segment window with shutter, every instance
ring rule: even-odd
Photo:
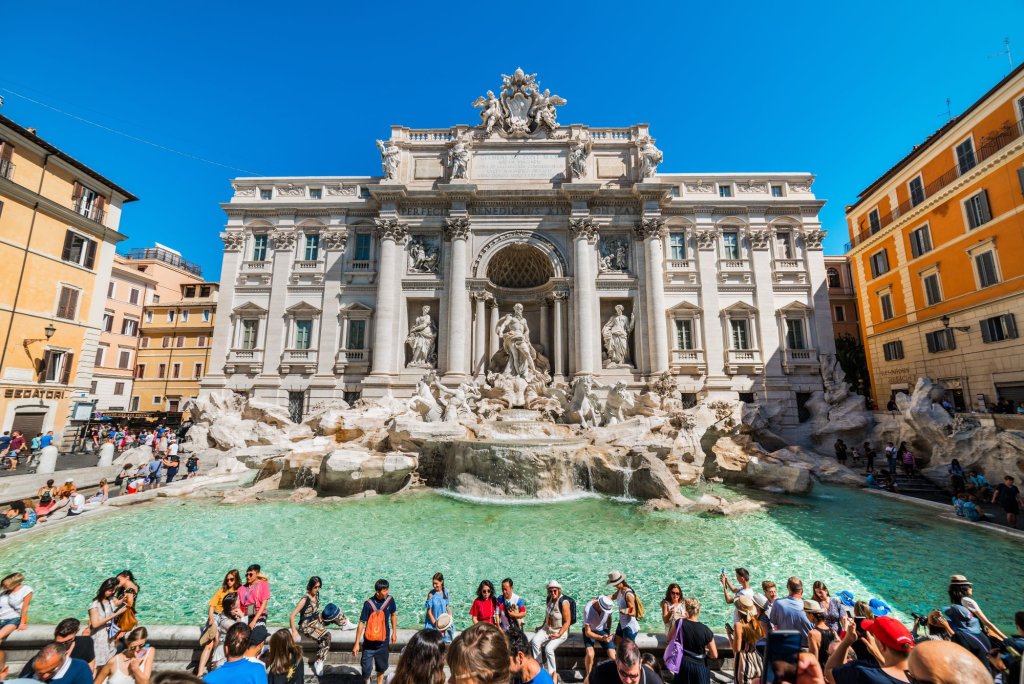
[[[60,383],[66,385],[70,384],[74,353],[68,352],[63,354]]]
[[[45,350],[43,357],[38,363],[37,368],[37,381],[42,382],[47,381],[49,370],[53,365],[53,359],[54,353],[50,350]]]
[[[1007,339],[1013,339],[1018,338],[1018,333],[1014,314],[1006,314],[1000,317],[1003,329],[1005,330]]]
[[[96,242],[91,240],[87,240],[83,265],[86,269],[93,269],[95,263],[96,247]]]
[[[962,174],[973,168],[977,164],[972,139],[968,139],[956,146],[955,151],[959,173]]]
[[[997,284],[999,280],[995,259],[995,252],[990,250],[975,255],[974,260],[977,272],[980,287],[986,287]]]
[[[987,195],[987,191],[983,190],[964,201],[969,229],[973,229],[990,221],[991,219],[991,211]]]
[[[13,173],[13,166],[12,159],[14,146],[10,143],[5,141],[0,141],[0,177],[10,179]]]
[[[77,308],[78,290],[62,285],[59,297],[56,317],[68,320],[74,320]]]
[[[1022,167],[1017,169],[1018,180],[1021,190],[1022,195],[1024,195],[1024,167]]]

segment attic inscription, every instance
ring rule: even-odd
[[[566,166],[566,152],[562,150],[549,152],[481,152],[476,155],[473,161],[472,177],[484,180],[549,180],[564,173]]]

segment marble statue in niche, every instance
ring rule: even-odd
[[[624,316],[624,308],[621,304],[614,307],[615,314],[608,319],[602,329],[602,335],[605,351],[605,357],[604,367],[609,368],[630,367],[629,359],[628,342],[629,334],[633,331],[635,322],[633,314],[628,317]]]
[[[437,336],[437,329],[429,313],[430,306],[422,306],[421,315],[415,319],[414,324],[410,329],[406,339],[406,343],[410,348],[412,357],[407,367],[416,368],[433,368],[436,363],[435,347]]]

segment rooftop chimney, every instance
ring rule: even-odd
[[[29,133],[33,135],[37,135],[37,129],[35,128],[31,128],[31,127],[26,129]]]

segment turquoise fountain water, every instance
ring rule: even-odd
[[[403,628],[422,624],[423,604],[433,572],[444,572],[454,603],[457,627],[467,626],[469,605],[479,579],[513,577],[532,614],[528,626],[538,622],[546,582],[554,577],[582,602],[607,589],[602,581],[610,570],[623,569],[650,609],[644,627],[649,631],[661,631],[659,605],[668,582],[676,581],[705,605],[702,617],[719,632],[729,615],[716,577],[722,569],[745,565],[756,579],[772,578],[781,585],[794,572],[806,582],[823,579],[834,593],[847,588],[859,598],[882,597],[904,614],[946,605],[945,588],[949,573],[965,573],[976,582],[976,596],[990,617],[1007,630],[1017,603],[1005,601],[1007,588],[1024,587],[1024,556],[1019,543],[938,519],[933,512],[855,491],[821,486],[798,506],[777,506],[769,511],[732,519],[675,512],[646,513],[633,504],[594,498],[544,505],[489,505],[453,499],[434,493],[364,499],[332,504],[273,502],[228,506],[206,500],[172,501],[125,509],[97,519],[5,542],[0,548],[0,571],[22,571],[37,592],[30,611],[32,622],[55,622],[66,616],[83,617],[101,580],[129,566],[143,586],[138,608],[143,624],[200,624],[207,601],[226,570],[259,561],[272,581],[271,623],[284,623],[311,574],[323,576],[323,596],[353,616],[379,576],[390,580]]]

